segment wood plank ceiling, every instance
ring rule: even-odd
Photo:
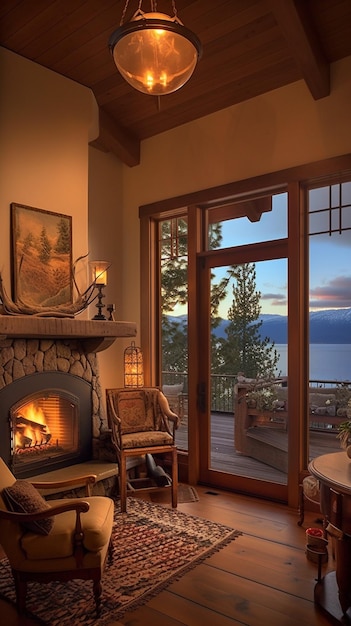
[[[197,34],[203,44],[203,55],[189,82],[177,92],[157,98],[137,92],[122,79],[114,64],[107,43],[110,35],[119,25],[126,0],[2,0],[0,4],[0,45],[33,61],[90,88],[94,94],[100,110],[100,135],[94,144],[101,149],[114,152],[126,165],[133,166],[140,162],[140,143],[145,139],[206,115],[296,81],[303,79],[313,99],[328,97],[332,87],[330,81],[330,64],[351,54],[351,0],[175,0],[178,16],[186,26]],[[172,0],[157,0],[157,10],[172,15]],[[138,0],[130,0],[125,21],[129,20],[137,8]],[[150,2],[145,0],[141,7],[146,12],[150,10]]]

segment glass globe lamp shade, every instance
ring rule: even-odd
[[[109,42],[109,47],[117,67],[124,79],[133,87],[140,92],[157,96],[169,94],[181,88],[189,79],[193,73],[201,53],[201,44],[196,35],[189,30],[176,18],[172,18],[166,14],[154,12],[150,13],[137,12],[130,21],[120,26],[111,36]]]
[[[107,271],[111,264],[105,261],[89,261],[90,268],[92,281],[94,282],[96,286],[100,285],[107,286]]]

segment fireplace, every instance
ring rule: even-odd
[[[16,477],[23,478],[69,465],[90,460],[92,456],[92,413],[91,386],[87,381],[67,373],[57,372],[44,372],[30,375],[17,380],[0,391],[0,399],[2,422],[2,436],[0,442],[0,454],[9,465]]]
[[[119,337],[136,337],[136,323],[125,322],[27,316],[9,316],[0,314],[0,455],[18,478],[24,478],[92,460],[111,461],[107,423],[100,380],[97,353],[108,348]]]

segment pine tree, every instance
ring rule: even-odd
[[[173,321],[169,319],[169,313],[174,311],[176,305],[186,305],[188,300],[187,284],[188,258],[188,243],[187,220],[183,218],[175,218],[171,220],[164,220],[161,225],[161,282],[162,314],[162,370],[167,371],[179,371],[186,372],[188,367],[188,346],[186,318],[179,321]],[[226,297],[226,281],[222,280],[217,286],[212,286],[211,301],[212,319],[216,322],[219,304]],[[222,238],[221,229],[221,224],[212,224],[209,230],[209,248],[213,249],[219,247]]]
[[[31,248],[33,248],[34,244],[34,237],[31,231],[26,236],[23,243],[23,254],[26,254],[30,253]]]
[[[66,254],[70,252],[71,246],[71,238],[68,220],[64,218],[61,218],[57,226],[58,234],[58,238],[55,247],[55,252],[62,254]]]
[[[233,302],[228,311],[228,317],[229,323],[226,329],[227,339],[218,339],[219,357],[219,373],[237,375],[241,371],[245,376],[254,378],[261,376],[266,378],[274,376],[279,357],[272,341],[267,337],[262,339],[260,333],[262,321],[258,321],[261,311],[260,302],[261,294],[256,287],[256,271],[254,263],[246,263],[242,265],[233,266],[230,271],[231,277],[234,281],[233,286]]]
[[[42,263],[48,264],[48,263],[50,259],[52,247],[49,240],[47,234],[46,229],[47,228],[43,227],[40,236],[40,246],[39,257]]]
[[[187,324],[184,320],[184,324],[177,321],[171,320],[168,316],[164,316],[162,326],[162,336],[163,340],[162,353],[162,367],[163,371],[172,372],[188,372],[188,367],[187,333]]]
[[[161,225],[161,286],[162,308],[163,313],[168,313],[174,311],[176,305],[186,305],[188,300],[187,285],[188,257],[188,243],[187,220],[183,218],[173,218],[175,219],[163,221]],[[211,226],[209,237],[209,249],[219,248],[222,236],[220,224],[215,224]],[[224,285],[220,284],[217,290],[213,290],[211,297],[213,304],[212,315],[217,310],[220,302],[225,296]]]
[[[187,324],[171,320],[169,314],[173,312],[176,306],[186,304],[188,299],[187,282],[187,220],[179,217],[179,219],[166,220],[161,223],[161,257],[160,261],[161,277],[162,335],[162,371],[187,371]]]

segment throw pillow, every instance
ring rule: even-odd
[[[326,406],[316,407],[312,406],[311,408],[313,413],[317,415],[325,415],[334,417],[336,413],[336,407],[332,405],[328,406]]]
[[[11,486],[3,489],[2,496],[8,509],[13,512],[22,513],[38,513],[50,508],[50,506],[32,484],[24,480],[18,480]],[[48,535],[53,527],[53,518],[47,518],[45,519],[22,523],[23,527],[37,534]]]
[[[165,396],[170,395],[170,396],[177,395],[183,392],[183,382],[179,384],[167,385],[163,385],[162,390]]]

